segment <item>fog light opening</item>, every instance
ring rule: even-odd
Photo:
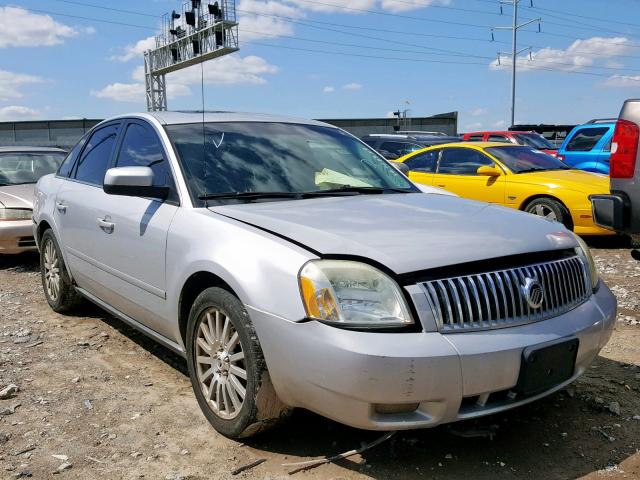
[[[375,412],[379,414],[398,414],[411,413],[418,409],[420,403],[414,403],[412,404],[375,404],[374,407]]]

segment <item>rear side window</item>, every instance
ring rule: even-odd
[[[119,128],[119,125],[110,125],[94,132],[91,136],[76,167],[75,175],[75,179],[89,184],[101,186],[103,184],[105,174],[110,162],[111,156]]]
[[[585,128],[577,131],[566,146],[566,151],[591,151],[600,140],[608,131],[607,126],[602,128]]]
[[[57,171],[57,176],[67,178],[70,176],[78,156],[82,149],[85,143],[86,137],[80,140],[73,148],[69,153]]]
[[[510,140],[506,137],[502,135],[489,135],[488,140],[488,141],[493,142],[503,142],[510,143]]]
[[[384,142],[380,145],[379,149],[402,157],[405,148],[405,144],[398,142]]]
[[[488,157],[479,151],[469,148],[448,148],[443,150],[438,169],[438,174],[469,175],[477,175],[477,171],[480,166],[493,166],[494,162]]]
[[[116,164],[117,167],[141,166],[151,168],[154,173],[154,186],[173,186],[171,171],[167,161],[164,156],[164,152],[157,134],[151,128],[135,123],[128,124],[128,126],[123,139]]]
[[[469,136],[467,141],[477,141],[479,142],[483,140],[483,135],[472,135],[470,136]]]
[[[404,164],[412,171],[420,172],[431,173],[435,172],[438,158],[440,150],[434,150],[418,154],[405,161]]]

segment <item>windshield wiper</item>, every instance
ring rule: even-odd
[[[301,194],[292,192],[224,192],[220,193],[210,193],[202,195],[198,197],[201,200],[219,200],[230,199],[249,200],[267,198],[301,198]]]
[[[370,194],[381,194],[390,192],[397,193],[412,193],[411,190],[395,188],[354,186],[344,186],[339,188],[307,192],[303,194],[306,197],[314,196],[347,195]]]

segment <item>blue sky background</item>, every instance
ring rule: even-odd
[[[498,51],[510,51],[511,32],[499,31],[491,43],[490,26],[511,25],[510,6],[501,17],[497,0],[288,0],[284,1],[238,0],[241,52],[207,63],[205,93],[207,109],[271,112],[314,118],[346,118],[384,116],[410,102],[413,117],[456,110],[460,112],[459,131],[505,127],[509,117],[510,69],[492,66]],[[95,0],[25,0],[0,6],[0,120],[79,118],[96,118],[145,109],[141,53],[159,24],[161,14],[181,6],[181,1],[165,0],[99,2]],[[523,58],[519,66],[516,122],[576,123],[595,117],[616,115],[624,99],[640,95],[640,3],[633,0],[534,0],[535,9],[523,0],[520,9],[522,18],[542,17],[542,34],[534,24],[520,32],[519,47],[532,46],[533,63]],[[201,109],[200,72],[198,67],[168,76],[171,109]],[[304,23],[374,37],[364,38],[288,22],[282,16]],[[137,15],[96,8],[81,4],[93,4],[145,13]],[[311,42],[302,39],[364,46],[360,48]],[[366,58],[320,52],[337,52],[378,57]],[[102,23],[96,20],[129,23],[138,27]],[[318,50],[314,52],[287,50],[282,46]],[[339,27],[313,22],[326,22],[343,25]],[[385,34],[374,29],[399,31]],[[93,18],[88,20],[63,15]]]

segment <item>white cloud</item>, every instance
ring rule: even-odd
[[[11,121],[32,120],[40,118],[41,114],[38,110],[27,107],[21,106],[8,106],[4,107],[0,107],[0,121]]]
[[[631,87],[640,88],[640,75],[630,76],[632,75],[614,75],[605,80],[603,85],[609,87]]]
[[[291,0],[289,1],[303,8],[317,12],[330,13],[336,12],[351,13],[360,13],[356,10],[370,10],[381,9],[393,12],[401,12],[415,10],[428,7],[435,4],[445,5],[450,3],[450,0],[318,0],[318,4],[303,0]],[[346,8],[355,9],[350,11]]]
[[[50,46],[62,44],[66,38],[70,38],[75,36],[79,33],[76,29],[58,22],[48,15],[37,14],[20,7],[7,6],[5,7],[0,7],[0,48],[13,47],[31,47]]]
[[[140,40],[134,44],[127,45],[124,49],[123,55],[120,55],[113,56],[109,59],[123,62],[127,62],[134,59],[142,59],[145,51],[155,48],[155,35],[147,38]]]
[[[489,111],[485,108],[477,108],[472,110],[468,113],[473,117],[476,117],[486,115],[488,112]]]
[[[277,67],[270,64],[261,57],[253,56],[242,57],[234,55],[229,55],[213,61],[204,63],[204,81],[206,85],[231,85],[248,84],[259,85],[267,82],[265,75],[274,74],[278,71]],[[90,92],[93,96],[121,102],[138,103],[145,103],[144,68],[140,66],[134,70],[132,75],[133,83],[122,83],[118,82],[110,84],[99,90]],[[201,86],[201,71],[198,65],[167,75],[167,95],[169,99],[181,96],[187,96],[191,94],[191,86]]]
[[[323,90],[324,93],[331,93],[335,92],[335,87],[331,86],[325,86]]]
[[[574,41],[567,49],[544,48],[531,53],[531,59],[526,55],[518,57],[517,62],[520,71],[529,71],[543,69],[551,69],[565,71],[578,71],[595,65],[599,63],[606,63],[610,58],[629,53],[632,49],[629,39],[625,37],[593,37],[588,39]],[[490,68],[495,70],[512,64],[510,56],[501,56],[499,66],[497,59],[490,63]]]
[[[390,111],[386,113],[385,117],[388,118],[396,118],[396,116],[394,112]]]
[[[304,12],[295,6],[279,1],[271,0],[267,1],[253,0],[241,0],[238,6],[239,24],[239,35],[243,42],[264,38],[271,38],[284,35],[291,35],[295,32],[293,24],[283,19],[267,15],[272,15],[297,19],[304,16]]]
[[[0,70],[0,101],[5,101],[11,99],[24,97],[20,88],[26,85],[40,83],[44,81],[41,77],[31,75],[15,73],[7,71]]]
[[[344,90],[358,90],[362,89],[362,85],[358,83],[350,83],[345,85],[341,88]]]

